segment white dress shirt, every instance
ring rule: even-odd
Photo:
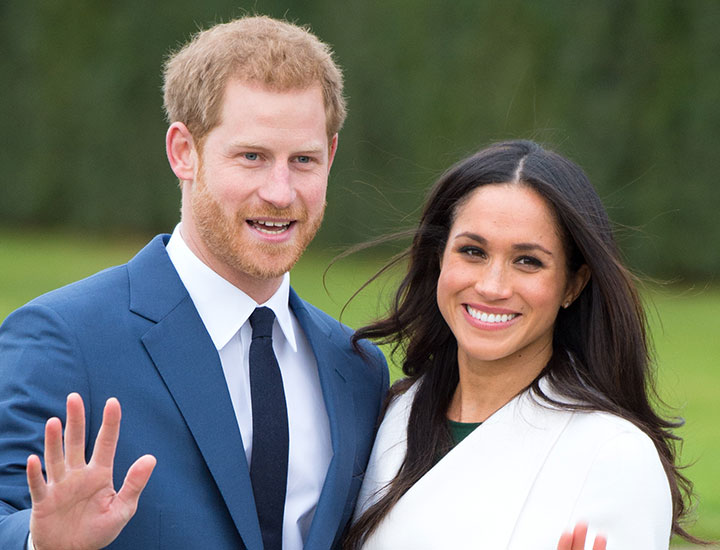
[[[329,422],[321,388],[314,354],[297,320],[289,309],[289,273],[285,274],[278,290],[266,303],[258,304],[242,291],[213,271],[192,252],[182,238],[178,224],[167,246],[167,252],[194,304],[218,352],[241,435],[248,464],[252,461],[252,409],[249,378],[249,352],[252,330],[248,319],[256,307],[267,306],[277,315],[273,327],[273,347],[281,371],[287,404],[289,436],[288,479],[283,528],[283,549],[288,550],[302,549],[313,518],[332,455]]]

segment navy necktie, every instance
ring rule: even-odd
[[[272,310],[266,307],[255,308],[250,318],[252,329],[252,338],[249,355],[253,434],[250,473],[257,511],[265,550],[281,550],[283,518],[287,481],[289,441],[287,411],[282,379],[278,363],[272,347],[272,328],[275,316]]]

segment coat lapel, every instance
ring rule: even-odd
[[[507,548],[532,487],[547,457],[571,418],[571,413],[548,408],[534,402],[526,391],[497,412],[446,455],[399,500],[388,518],[370,539],[367,549],[391,547],[420,549],[459,548],[477,547],[488,548]],[[401,402],[395,407],[398,412],[386,417],[393,425],[382,426],[368,473],[374,482],[360,495],[363,500],[369,498],[373,488],[378,488],[394,476],[405,454],[405,433],[410,403]],[[385,464],[392,466],[394,471],[386,471]],[[412,393],[399,399],[412,399]]]
[[[178,277],[164,249],[165,242],[156,238],[128,264],[131,289],[131,310],[157,323],[142,336],[143,343],[182,415],[225,501],[237,528],[247,548],[251,550],[262,549],[262,544],[245,453],[218,354],[190,298]]]
[[[570,415],[546,408],[534,402],[530,394],[526,392],[513,400],[489,419],[448,454],[429,474],[428,484],[433,485],[455,472],[462,472],[453,485],[460,486],[457,503],[460,515],[470,522],[464,524],[472,526],[472,518],[493,518],[492,522],[483,520],[481,532],[473,531],[487,547],[507,548],[524,505],[545,460],[570,419]],[[471,540],[456,531],[457,542]],[[446,484],[444,490],[450,490]]]
[[[301,301],[295,292],[291,290],[290,305],[302,328],[311,346],[316,359],[322,391],[329,419],[333,454],[306,542],[305,548],[331,548],[342,516],[352,480],[353,466],[356,445],[353,395],[343,371],[352,363],[352,359],[329,338],[330,332],[324,321]]]

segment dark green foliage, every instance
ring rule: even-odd
[[[346,75],[349,113],[331,179],[327,217],[318,245],[345,245],[412,224],[427,187],[447,166],[490,141],[521,137],[532,138],[560,151],[584,166],[606,202],[613,219],[625,227],[620,241],[632,265],[654,275],[708,280],[720,271],[720,254],[715,253],[720,237],[715,211],[720,204],[720,187],[714,182],[720,163],[720,4],[714,0],[573,2],[562,0],[484,2],[476,0],[437,1],[317,0],[257,1],[241,5],[223,0],[156,2],[137,1],[32,0],[0,3],[0,166],[0,223],[10,226],[25,224],[117,231],[169,231],[178,219],[179,193],[165,159],[160,70],[165,55],[199,28],[252,11],[309,24],[322,39],[332,44]]]

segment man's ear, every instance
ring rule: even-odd
[[[180,181],[193,181],[196,175],[198,159],[197,150],[193,137],[187,127],[182,122],[175,122],[169,126],[166,136],[166,152],[168,160],[172,170]]]
[[[338,141],[338,134],[336,133],[332,138],[330,142],[329,152],[328,159],[328,174],[332,165],[337,151]]]

